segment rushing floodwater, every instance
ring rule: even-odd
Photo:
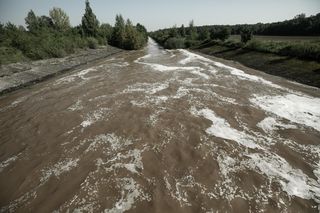
[[[0,212],[74,212],[184,212],[320,212],[320,98],[318,90],[289,82],[283,79],[250,70],[240,70],[185,50],[163,51],[151,39],[146,49],[139,51],[125,52],[86,69],[81,69],[19,91],[0,97]]]

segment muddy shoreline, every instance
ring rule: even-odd
[[[35,61],[29,62],[25,62],[3,65],[1,65],[0,70],[0,96],[8,93],[28,86],[36,83],[44,81],[54,76],[79,68],[86,66],[112,56],[123,51],[123,50],[110,46],[102,47],[98,49],[92,49],[84,50],[80,52],[73,54],[63,58],[54,58]]]

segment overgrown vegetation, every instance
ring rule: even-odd
[[[160,30],[150,33],[150,36],[154,38],[159,43],[166,48],[170,49],[181,48],[193,48],[214,45],[219,45],[234,48],[240,48],[262,52],[272,53],[285,56],[296,57],[303,59],[320,60],[320,41],[306,41],[302,42],[280,41],[259,41],[254,39],[254,34],[275,35],[287,35],[291,36],[296,35],[320,35],[320,13],[315,16],[306,17],[302,14],[297,16],[293,19],[287,21],[268,24],[242,25],[224,26],[215,25],[209,26],[195,27],[193,21],[190,22],[189,27],[185,28],[183,24],[178,30],[175,26],[171,28]],[[229,38],[231,34],[241,34],[241,40],[239,41],[230,40]]]
[[[90,48],[97,48],[101,45],[111,44],[117,47],[130,50],[134,49],[138,49],[144,46],[147,42],[147,30],[143,25],[138,24],[134,27],[129,18],[125,24],[120,14],[116,18],[116,24],[114,28],[110,24],[104,23],[100,24],[93,11],[88,0],[85,1],[86,6],[84,16],[83,14],[81,25],[73,27],[71,26],[68,15],[60,8],[54,8],[49,11],[49,16],[37,16],[31,9],[25,19],[27,30],[22,26],[17,26],[11,23],[3,24],[0,23],[0,64],[11,63],[20,61],[44,59],[54,57],[63,57],[70,53],[74,53],[77,49]]]

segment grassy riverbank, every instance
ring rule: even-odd
[[[239,62],[246,66],[263,71],[270,74],[279,76],[305,84],[312,86],[319,87],[320,89],[320,63],[315,59],[320,56],[314,54],[310,54],[310,58],[304,57],[299,57],[293,54],[286,54],[280,52],[284,45],[290,45],[297,48],[298,50],[306,55],[309,54],[304,50],[312,45],[319,45],[318,41],[313,40],[309,41],[302,41],[300,40],[295,42],[291,41],[272,41],[264,39],[265,40],[254,40],[243,47],[239,41],[230,39],[229,41],[223,42],[212,41],[190,48],[202,53],[222,58]],[[312,47],[311,51],[317,49]],[[312,56],[314,59],[311,60]]]

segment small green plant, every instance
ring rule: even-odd
[[[93,37],[88,37],[87,39],[88,47],[91,49],[97,49],[98,47],[98,43],[97,39],[96,39]]]

